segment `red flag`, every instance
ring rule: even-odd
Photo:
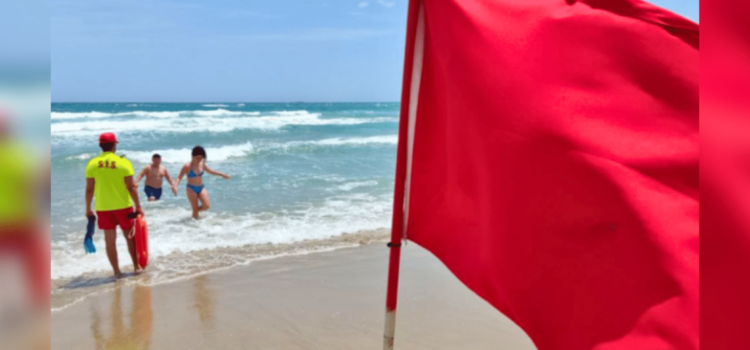
[[[701,340],[704,349],[750,349],[750,338],[747,333],[750,328],[750,280],[747,276],[750,263],[750,102],[747,95],[750,90],[750,25],[747,20],[750,15],[750,2],[743,0],[719,0],[709,2],[701,9],[704,51],[701,55],[701,196],[703,203],[701,210],[702,289]]]
[[[574,349],[698,349],[699,248],[698,25],[662,9],[637,0],[429,0],[410,8],[422,13],[407,42],[413,42],[414,57],[407,57],[401,122],[409,126],[407,142],[399,147],[399,165],[404,164],[406,236],[435,254],[466,285],[518,324],[541,350]]]

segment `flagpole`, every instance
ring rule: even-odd
[[[413,141],[410,137],[413,133],[418,93],[418,83],[421,72],[421,50],[415,50],[415,45],[419,28],[424,14],[420,14],[422,0],[410,0],[407,18],[407,30],[400,113],[399,136],[397,151],[396,171],[391,232],[391,239],[388,245],[390,249],[384,337],[384,350],[390,350],[394,349],[395,324],[398,290],[400,260],[402,239],[405,233],[406,221],[404,217],[407,207],[405,203],[405,196],[407,192],[409,169],[411,161],[410,149]],[[417,71],[415,68],[415,51],[419,55]],[[416,94],[413,79],[416,84]],[[420,48],[422,43],[418,42]]]

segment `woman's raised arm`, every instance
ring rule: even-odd
[[[206,172],[212,175],[219,176],[225,179],[225,180],[229,180],[231,177],[228,175],[214,170],[209,167],[204,163],[204,168]]]

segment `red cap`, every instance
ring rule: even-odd
[[[100,144],[109,143],[118,143],[117,139],[114,133],[102,133],[99,138],[99,142]]]

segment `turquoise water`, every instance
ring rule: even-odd
[[[247,247],[288,244],[307,240],[323,240],[345,233],[389,227],[397,139],[398,103],[211,103],[189,104],[133,103],[101,104],[76,103],[72,104],[52,104],[51,123],[52,204],[52,279],[59,280],[110,274],[101,231],[95,235],[96,254],[85,256],[82,242],[85,229],[84,206],[84,169],[88,159],[98,154],[98,135],[103,132],[116,132],[120,142],[117,153],[130,158],[137,172],[150,162],[152,153],[160,153],[169,172],[176,177],[182,164],[190,161],[190,149],[197,144],[206,147],[208,165],[233,177],[228,181],[207,174],[204,180],[212,201],[211,211],[200,221],[190,220],[190,208],[183,185],[177,197],[165,188],[163,201],[144,205],[149,225],[152,275],[172,271],[200,271],[202,264],[213,266],[212,261],[226,259],[220,266],[244,262],[237,249]],[[128,261],[124,240],[119,238],[121,265],[126,266]]]

